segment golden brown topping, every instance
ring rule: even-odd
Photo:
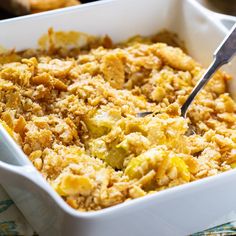
[[[15,132],[20,134],[22,136],[24,133],[26,124],[27,124],[24,117],[22,116],[20,116],[18,120],[17,119],[16,123],[14,127],[14,130]]]
[[[65,91],[67,90],[67,86],[61,81],[58,79],[54,78],[49,74],[45,72],[32,78],[32,83],[38,85],[42,84],[47,87],[54,89],[54,88],[59,90],[61,91]]]
[[[29,50],[20,54],[10,53],[1,59],[0,74],[0,122],[12,137],[17,141],[34,165],[70,206],[81,211],[97,210],[168,188],[220,173],[236,167],[236,104],[227,92],[226,81],[231,77],[219,71],[196,99],[190,108],[187,119],[180,118],[180,108],[195,84],[204,72],[203,68],[178,48],[169,46],[163,43],[153,43],[153,39],[135,37],[125,43],[114,46],[108,37],[97,39],[91,36],[74,32],[55,32],[50,28],[49,34],[40,40],[43,50]],[[188,138],[185,134],[190,123],[197,132]],[[153,114],[142,118],[137,118],[137,112],[153,111]],[[69,50],[63,46],[68,41]],[[70,49],[75,46],[81,46],[80,48]]]
[[[160,46],[156,48],[156,54],[163,60],[164,64],[174,68],[174,69],[186,71],[191,71],[196,65],[196,64],[192,58],[183,53],[183,51],[179,48],[169,47],[171,46],[160,45]]]
[[[108,54],[103,57],[103,61],[101,67],[101,69],[104,75],[105,80],[109,82],[112,87],[118,89],[122,89],[122,88],[124,84],[124,67],[122,62],[120,58],[115,54],[109,53],[111,54]]]

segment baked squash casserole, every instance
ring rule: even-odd
[[[134,37],[123,43],[113,44],[108,36],[98,38],[90,37],[72,32],[55,32],[51,29],[46,37],[41,38],[41,48],[36,50],[29,49],[18,53],[11,51],[0,56],[0,122],[21,147],[37,169],[61,197],[72,207],[81,211],[90,211],[102,209],[125,201],[141,197],[158,191],[220,173],[232,169],[236,166],[236,104],[227,91],[227,80],[232,78],[220,70],[198,96],[188,112],[188,119],[180,118],[180,108],[199,79],[204,72],[204,68],[178,47],[157,42],[159,37]],[[185,133],[190,123],[194,128],[196,133],[188,137]],[[136,113],[153,110],[154,114],[139,118]],[[72,43],[80,40],[80,47],[72,47]],[[67,48],[61,45],[66,41],[70,44]]]

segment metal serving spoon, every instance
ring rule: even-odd
[[[213,61],[197,84],[194,88],[185,102],[182,106],[181,109],[181,115],[184,119],[185,118],[189,107],[193,101],[196,96],[207,83],[210,79],[213,74],[223,65],[229,62],[232,58],[236,52],[236,24],[235,24],[230,31],[218,48],[216,50],[213,55],[214,60]],[[145,117],[145,116],[153,113],[154,112],[150,112],[146,111],[148,112],[141,112],[136,115],[139,117]],[[187,133],[188,134],[194,133],[191,127],[189,127],[190,131],[189,129]]]

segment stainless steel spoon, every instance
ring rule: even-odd
[[[196,96],[207,83],[215,72],[223,65],[229,62],[232,58],[236,52],[236,24],[235,24],[230,31],[218,48],[216,50],[213,55],[214,60],[213,61],[197,84],[194,88],[185,102],[182,106],[181,109],[181,115],[184,119],[185,118],[189,107],[193,101]],[[148,111],[146,112],[142,112],[137,114],[138,117],[143,117],[153,113]],[[191,127],[188,128],[192,130],[190,130],[187,133],[189,134],[194,132]]]

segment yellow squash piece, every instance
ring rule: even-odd
[[[14,133],[12,129],[7,125],[5,121],[1,120],[0,119],[0,123],[5,129],[12,138],[14,134]]]
[[[145,152],[137,157],[132,159],[125,170],[125,174],[129,176],[129,178],[133,179],[137,178],[138,179],[140,178],[153,169],[156,170],[164,158],[167,158],[167,154],[168,152],[163,150],[160,148],[153,148]]]
[[[181,177],[184,181],[189,182],[190,180],[190,173],[188,169],[188,167],[184,161],[184,160],[179,157],[172,157],[171,160],[171,164],[177,168],[179,177]]]

